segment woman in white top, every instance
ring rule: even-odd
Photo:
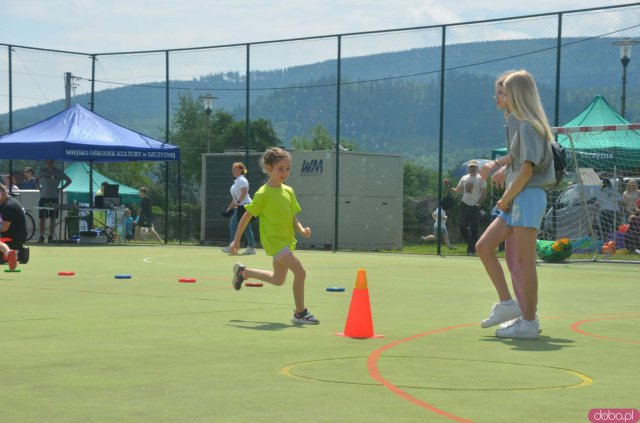
[[[229,225],[230,229],[230,238],[232,242],[234,239],[238,225],[238,223],[245,211],[244,206],[251,203],[251,198],[249,194],[249,183],[245,176],[247,170],[244,164],[240,162],[237,162],[232,164],[232,173],[235,179],[234,183],[230,189],[232,199],[226,211],[234,211],[231,216]],[[247,255],[255,254],[255,242],[250,223],[246,228],[245,233],[247,240],[247,247],[242,254]],[[222,250],[225,252],[230,253],[229,245]]]

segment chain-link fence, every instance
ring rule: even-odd
[[[130,163],[96,164],[96,169],[131,187],[148,186],[156,214],[156,229],[170,241],[227,244],[228,221],[220,216],[220,207],[230,200],[228,188],[233,182],[228,157],[204,167],[203,154],[227,153],[248,165],[252,193],[264,179],[252,152],[262,152],[267,146],[278,145],[293,149],[330,149],[336,154],[323,159],[336,161],[330,177],[331,193],[320,191],[333,240],[326,248],[341,248],[341,221],[354,209],[362,215],[360,233],[395,229],[395,225],[374,220],[381,208],[397,200],[402,202],[402,216],[396,216],[404,249],[422,252],[441,251],[420,241],[433,232],[432,213],[445,193],[441,181],[447,177],[456,185],[468,160],[490,158],[492,150],[504,145],[503,116],[494,105],[494,79],[505,70],[525,68],[535,76],[551,124],[557,126],[574,118],[599,94],[617,108],[624,100],[626,120],[640,121],[640,68],[635,57],[622,68],[617,40],[640,40],[640,2],[629,5],[459,24],[193,49],[97,54],[46,50],[5,44],[0,49],[0,135],[16,131],[64,110],[66,102],[78,103],[123,126],[181,147],[180,163]],[[463,252],[466,246],[459,230],[466,226],[457,207],[448,210],[448,236]],[[366,154],[402,158],[402,168],[381,178],[382,170],[365,165],[372,162]],[[340,163],[341,152],[347,149],[363,154],[358,161],[345,162],[347,166],[367,168],[371,173],[359,183]],[[374,179],[381,185],[400,176],[403,188],[394,198],[378,195]],[[35,164],[21,160],[1,160],[0,171],[5,175]],[[494,198],[490,189],[484,201],[478,231],[489,223]],[[207,181],[218,179],[220,188],[208,190],[207,201],[202,200]],[[65,88],[65,73],[72,74]],[[294,164],[293,172],[305,173]],[[626,79],[620,83],[624,68]]]

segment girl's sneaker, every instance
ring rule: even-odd
[[[293,323],[303,325],[305,324],[316,325],[320,323],[319,320],[309,313],[307,309],[305,308],[303,312],[299,313],[295,313],[294,309],[294,314],[291,320]]]
[[[239,262],[238,262],[234,264],[233,268],[233,272],[232,285],[235,290],[240,290],[242,287],[243,282],[245,279],[242,273],[245,270],[246,266]]]
[[[247,247],[243,252],[242,255],[252,255],[256,254],[255,249],[251,247]]]

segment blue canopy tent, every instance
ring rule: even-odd
[[[179,147],[159,141],[116,124],[77,104],[38,123],[6,135],[0,138],[0,159],[24,159],[43,160],[50,159],[68,161],[108,162],[137,161],[172,161],[179,160]]]
[[[63,111],[35,124],[0,137],[0,159],[45,160],[50,159],[66,161],[85,161],[90,163],[89,199],[93,200],[92,162],[154,161],[179,161],[180,157],[179,147],[159,141],[116,124],[77,104]]]

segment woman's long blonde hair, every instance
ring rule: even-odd
[[[543,108],[535,81],[531,75],[525,70],[519,70],[511,73],[506,76],[504,83],[507,95],[507,102],[509,110],[518,120],[525,121],[531,124],[540,135],[541,135],[550,143],[553,139],[553,135]]]

